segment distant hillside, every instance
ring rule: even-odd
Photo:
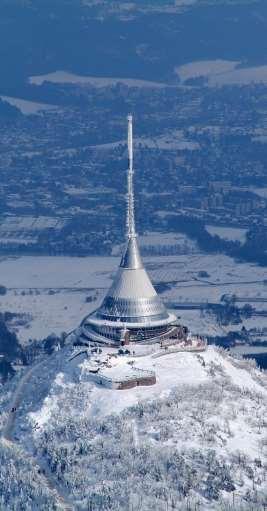
[[[0,3],[0,48],[4,48],[0,53],[1,89],[8,93],[19,90],[20,85],[30,76],[62,69],[78,73],[99,76],[113,76],[143,78],[161,81],[174,79],[174,67],[193,61],[213,59],[223,59],[244,62],[247,66],[266,62],[267,46],[266,31],[267,5],[265,0],[251,1],[219,1],[201,0],[197,2],[185,2],[177,0],[175,9],[174,2],[156,2],[147,1],[131,3],[117,2],[98,2],[74,0],[38,1],[9,0]]]

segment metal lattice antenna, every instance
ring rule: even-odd
[[[133,166],[133,118],[131,114],[128,117],[128,182],[127,205],[127,217],[126,221],[127,233],[127,238],[130,239],[136,237],[135,224],[134,187],[133,189],[133,177],[134,173]]]

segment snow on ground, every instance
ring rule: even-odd
[[[90,303],[86,303],[86,297],[90,296],[90,292],[63,291],[59,291],[53,294],[47,290],[36,290],[41,294],[35,294],[34,290],[31,294],[23,294],[26,292],[9,292],[4,303],[1,299],[1,310],[25,315],[25,325],[18,324],[15,320],[11,323],[11,327],[17,334],[22,343],[26,343],[30,339],[42,339],[51,334],[59,335],[63,332],[70,332],[80,324],[83,318],[93,310],[100,304],[99,298]]]
[[[259,329],[266,329],[267,325],[267,320],[266,316],[255,316],[250,318],[245,319],[244,318],[242,323],[248,331],[249,330],[254,328]],[[264,307],[260,303],[259,308],[266,309],[266,303]]]
[[[261,66],[244,68],[240,68],[220,74],[209,77],[209,85],[212,86],[237,85],[241,86],[245,85],[249,85],[254,83],[258,83],[267,84],[267,65],[263,65]]]
[[[207,380],[205,372],[193,355],[186,353],[180,353],[178,357],[176,353],[167,356],[153,359],[149,356],[137,358],[131,356],[130,360],[135,360],[135,366],[139,369],[151,371],[155,371],[157,378],[157,383],[150,387],[137,387],[132,389],[119,392],[111,389],[111,392],[105,392],[98,386],[93,386],[91,390],[92,413],[99,416],[108,415],[114,413],[119,413],[125,408],[137,404],[140,400],[155,399],[161,396],[167,396],[173,386],[192,383],[192,374],[194,374],[193,383],[198,384],[202,383]],[[116,374],[118,378],[125,375],[125,367],[129,375],[132,369],[127,365],[128,359],[121,357],[115,365],[115,371],[113,371],[113,376]],[[130,349],[135,350],[134,344]]]
[[[200,147],[198,142],[191,141],[186,139],[185,138],[181,130],[178,130],[161,135],[156,138],[140,137],[136,137],[134,141],[135,148],[146,148],[164,150],[169,150],[173,151],[178,150],[198,150]],[[113,149],[120,146],[125,145],[125,140],[120,140],[111,143],[101,144],[94,146],[90,146],[100,150],[108,150]]]
[[[127,86],[131,87],[160,88],[166,85],[162,83],[135,79],[131,78],[99,77],[87,76],[74,74],[63,70],[59,70],[54,72],[43,75],[33,76],[29,78],[29,83],[36,85],[42,85],[46,81],[52,83],[57,83],[64,84],[66,83],[80,85],[90,85],[96,87],[104,87],[113,86],[119,83],[121,83]]]
[[[10,288],[74,288],[78,289],[82,287],[92,288],[106,286],[109,273],[115,269],[118,262],[118,258],[106,257],[87,257],[83,258],[75,257],[59,257],[27,256],[25,257],[4,257],[0,258],[0,283]]]
[[[232,241],[239,241],[243,244],[246,240],[246,237],[247,229],[230,227],[226,227],[217,225],[205,225],[206,229],[212,236],[217,235],[221,238]]]
[[[35,102],[19,98],[17,98],[6,96],[1,95],[0,98],[4,101],[8,102],[9,104],[18,108],[21,112],[22,113],[26,115],[30,115],[37,114],[43,111],[54,110],[54,111],[58,109],[58,107],[57,106],[48,104]]]
[[[157,255],[166,255],[166,252],[173,250],[171,253],[175,253],[175,249],[177,253],[181,253],[187,254],[190,253],[198,253],[199,249],[197,243],[189,238],[185,234],[173,233],[151,232],[147,231],[144,235],[139,235],[139,245],[141,249],[147,249],[146,256],[150,251],[155,254],[155,250]],[[121,244],[119,245],[114,245],[112,253],[114,255],[120,255],[123,249],[123,245]]]
[[[174,492],[183,475],[177,464],[182,462],[183,470],[194,471],[193,487],[202,509],[217,511],[228,508],[220,504],[219,494],[207,497],[207,491],[203,492],[204,484],[208,491],[216,484],[226,499],[232,499],[234,490],[240,499],[257,484],[257,504],[264,490],[264,421],[267,389],[264,385],[265,376],[242,361],[236,361],[212,347],[200,354],[186,353],[169,353],[155,359],[152,353],[143,353],[143,356],[119,355],[116,349],[104,348],[101,353],[91,354],[93,361],[84,354],[71,360],[74,348],[68,346],[46,358],[31,376],[24,389],[22,400],[18,405],[14,435],[24,448],[39,459],[53,475],[77,506],[77,510],[86,508],[80,503],[84,497],[96,492],[104,480],[109,483],[105,490],[119,489],[120,494],[127,491],[128,480],[140,485],[146,475],[150,476],[147,489],[137,490],[143,495],[154,495],[155,509],[164,510],[151,489],[161,481],[165,489],[168,481],[168,491]],[[85,367],[92,363],[102,364],[108,354],[117,355],[110,357],[109,362],[113,367],[112,371],[119,376],[131,371],[129,361],[134,363],[136,368],[154,370],[157,380],[156,385],[125,390],[115,390],[95,383]],[[172,466],[177,468],[178,475],[175,480],[158,477],[157,465],[165,460],[165,455],[172,460]],[[130,351],[138,351],[139,346],[129,345]],[[124,511],[129,508],[126,501],[119,509]],[[143,467],[139,475],[135,463]],[[232,483],[225,486],[226,477]],[[148,350],[161,348],[148,346]],[[149,457],[147,467],[145,461]]]
[[[186,245],[190,246],[195,252],[196,248],[196,243],[186,236],[187,235],[176,233],[170,233],[164,234],[166,233],[152,232],[147,232],[143,235],[139,236],[139,240],[140,246],[152,246],[150,245],[156,246],[161,245],[176,246],[177,244]]]
[[[119,262],[118,257],[90,257],[82,258],[60,257],[29,257],[1,257],[0,262],[0,284],[7,287],[7,294],[0,299],[0,310],[27,314],[33,317],[29,324],[16,326],[20,338],[25,342],[30,338],[43,338],[53,332],[57,334],[70,331],[79,325],[84,316],[97,307],[110,284]],[[267,287],[263,284],[266,277],[264,268],[251,264],[241,264],[224,255],[198,254],[144,257],[144,261],[154,283],[165,283],[169,288],[160,295],[166,303],[189,302],[205,303],[206,301],[219,303],[223,294],[235,294],[253,304],[253,299],[263,300],[256,307],[262,310],[266,309]],[[209,334],[221,331],[211,318],[204,317],[197,311],[176,311],[183,321],[194,333]],[[258,323],[266,324],[266,318],[257,318]],[[88,296],[92,297],[95,301],[85,303]],[[199,272],[208,272],[204,277]]]
[[[167,300],[179,302],[199,303],[204,304],[208,302],[211,303],[219,303],[224,294],[236,295],[246,301],[246,303],[253,303],[253,298],[263,299],[260,309],[265,310],[267,305],[265,303],[267,290],[262,281],[244,280],[243,281],[241,275],[239,280],[231,280],[231,278],[227,279],[227,274],[221,281],[217,278],[214,282],[211,277],[205,282],[200,278],[188,275],[188,280],[180,281],[162,295]]]
[[[229,61],[221,59],[216,60],[196,61],[174,68],[183,85],[187,79],[205,77],[209,86],[213,87],[227,85],[246,85],[254,83],[267,83],[267,65],[248,67],[240,67],[241,63],[238,61]],[[119,83],[129,87],[148,88],[159,88],[168,87],[167,83],[154,82],[145,80],[140,80],[132,78],[101,77],[83,76],[60,70],[54,72],[42,75],[29,77],[29,83],[36,85],[41,85],[46,81],[51,83],[66,84],[72,84],[80,86],[106,87],[113,86]],[[5,96],[1,97],[22,109],[24,109],[23,113],[36,113],[47,108],[56,108],[50,105],[44,105],[15,98],[11,98]]]
[[[115,191],[114,188],[108,188],[103,186],[99,186],[91,187],[90,186],[86,187],[77,187],[73,185],[65,185],[64,188],[64,192],[72,196],[82,196],[86,195],[87,196],[91,194],[95,195],[96,194],[109,194]]]
[[[192,334],[195,335],[200,334],[204,336],[224,336],[227,332],[227,328],[216,324],[214,317],[211,315],[205,314],[201,314],[199,310],[175,310],[176,315],[180,318],[180,323],[189,327]],[[233,329],[233,325],[229,325],[229,330]]]
[[[267,353],[267,346],[247,346],[239,345],[230,349],[231,354],[244,355],[255,355],[260,354]]]
[[[238,61],[230,61],[218,59],[218,60],[197,61],[186,64],[175,68],[175,72],[177,73],[183,83],[187,80],[192,78],[203,77],[201,76],[210,77],[216,75],[220,75],[226,72],[234,70],[239,63]]]
[[[232,359],[227,356],[222,356],[214,347],[209,347],[207,351],[198,355],[191,353],[174,353],[155,358],[151,355],[140,357],[133,357],[120,356],[110,361],[113,366],[113,376],[120,377],[132,371],[127,361],[131,360],[138,369],[153,370],[156,374],[157,382],[154,386],[141,387],[120,391],[95,384],[86,371],[86,366],[91,363],[85,356],[79,356],[69,363],[71,350],[60,352],[56,358],[64,357],[60,371],[56,371],[47,396],[38,403],[34,403],[34,408],[25,419],[28,426],[36,428],[34,435],[39,435],[44,430],[49,430],[53,425],[52,416],[60,418],[66,411],[64,399],[70,399],[70,404],[67,408],[70,414],[82,413],[84,417],[100,420],[104,417],[113,414],[119,414],[125,409],[143,402],[168,398],[173,389],[186,386],[198,386],[212,382],[213,376],[207,368],[214,367],[216,371],[221,371],[230,382],[244,392],[267,393],[262,384],[254,379],[253,373],[238,365],[234,365]],[[242,425],[242,418],[233,420],[233,435],[229,439],[226,447],[227,451],[244,450],[249,456],[259,456],[258,436],[247,426]],[[104,360],[108,353],[117,352],[116,350],[104,348],[101,355],[96,355],[97,360]],[[80,385],[86,401],[74,397]],[[220,416],[228,404],[224,402],[222,410],[218,411],[218,421],[223,420]],[[38,385],[42,388],[42,377],[39,373]],[[49,364],[59,364],[56,360],[50,359]],[[136,348],[133,344],[130,348],[131,352]]]
[[[267,199],[267,188],[259,188],[251,187],[251,191],[264,198]]]
[[[85,315],[89,314],[99,303],[105,290],[110,284],[110,274],[117,264],[113,258],[88,258],[34,257],[24,257],[20,258],[1,258],[0,263],[0,282],[8,288],[7,294],[0,299],[0,310],[29,315],[32,317],[32,322],[15,327],[20,339],[25,342],[30,338],[41,339],[52,333],[60,335],[63,331],[68,332],[77,327]],[[87,296],[92,296],[97,300],[90,303],[86,303]]]
[[[157,358],[152,355],[141,357],[129,356],[131,357],[121,356],[110,362],[114,367],[113,373],[119,378],[132,370],[128,364],[129,360],[134,361],[136,368],[155,371],[157,380],[156,385],[145,387],[138,387],[121,391],[114,389],[104,388],[100,385],[95,384],[85,371],[89,363],[86,357],[82,355],[69,362],[71,351],[63,352],[57,356],[66,357],[60,372],[56,372],[49,394],[43,402],[39,403],[37,412],[31,412],[31,422],[39,424],[41,428],[49,424],[51,414],[56,407],[60,407],[62,397],[67,388],[71,388],[79,382],[88,388],[88,397],[90,404],[84,412],[87,417],[101,417],[112,414],[117,414],[141,401],[157,399],[168,396],[174,387],[186,385],[199,385],[209,381],[210,377],[205,367],[200,363],[197,354],[183,352],[173,353]],[[214,363],[223,365],[224,370],[234,384],[242,388],[259,392],[263,391],[262,386],[254,380],[247,370],[233,366],[231,359],[223,359],[220,353],[210,346],[207,351],[200,354],[206,364]],[[103,348],[101,355],[96,355],[97,360],[105,359],[108,353],[117,353],[117,349]],[[131,353],[136,349],[134,344],[130,346]],[[39,374],[39,382],[43,379]]]
[[[0,231],[10,231],[10,232],[23,230],[24,231],[32,231],[46,229],[50,228],[57,229],[61,229],[66,223],[65,219],[46,216],[40,216],[36,217],[32,216],[11,216],[9,217],[5,217],[0,223]]]
[[[240,331],[243,326],[248,330],[255,328],[258,329],[262,329],[266,328],[267,322],[266,316],[257,316],[247,319],[242,319],[242,323],[238,324],[230,324],[226,326],[220,325],[217,324],[213,315],[201,312],[198,310],[176,310],[174,311],[180,319],[181,324],[188,326],[193,335],[199,334],[206,336],[226,336],[231,331]],[[254,338],[261,339],[259,335]],[[266,335],[262,339],[266,341]],[[259,348],[263,352],[263,348]],[[266,310],[266,304],[264,304],[265,308]]]
[[[137,358],[131,357],[131,360],[136,360],[136,366],[139,368],[152,370],[156,372],[157,377],[157,381],[156,385],[149,387],[136,387],[132,389],[121,391],[113,389],[106,389],[98,385],[96,385],[85,377],[82,383],[88,390],[88,400],[86,408],[83,413],[88,417],[101,417],[112,414],[117,414],[121,412],[126,408],[134,405],[139,402],[158,398],[168,395],[174,385],[192,384],[190,383],[199,384],[207,380],[207,376],[204,370],[193,355],[189,353],[170,354],[169,356],[153,359],[149,356],[142,358]],[[74,375],[75,369],[82,373],[87,360],[80,360],[78,356],[73,362],[69,363],[66,361],[61,377],[56,377],[51,387],[50,394],[45,398],[44,402],[39,404],[40,408],[37,411],[30,414],[32,424],[37,424],[42,428],[49,427],[49,421],[54,410],[59,407],[62,397],[68,386],[70,390],[75,382]],[[121,356],[117,364],[118,376],[123,372],[120,368],[125,367],[129,359]],[[108,352],[112,352],[112,349],[103,349],[103,356]]]
[[[115,12],[122,20],[134,19],[134,13],[137,9],[144,13],[149,14],[156,12],[167,13],[175,13],[180,12],[180,10],[191,6],[201,0],[173,0],[169,2],[140,2],[140,0],[134,0],[116,5],[116,1],[112,4],[111,11],[114,15]],[[103,5],[103,6],[109,4],[108,0],[82,0],[82,4],[90,6]],[[126,18],[126,14],[128,14]]]
[[[219,351],[218,351],[213,347],[209,347],[207,351],[202,355],[206,363],[212,363],[222,364],[225,372],[230,378],[232,383],[236,385],[242,389],[263,393],[267,396],[267,391],[261,384],[254,380],[253,376],[253,372],[251,373],[247,370],[233,364],[233,360],[225,354],[225,357],[223,358]]]
[[[47,217],[42,216],[36,217],[31,216],[15,217],[10,216],[3,219],[0,223],[0,240],[2,244],[16,243],[17,244],[27,244],[36,243],[38,240],[38,236],[41,230],[49,228],[53,228],[55,230],[61,230],[65,223],[65,220],[61,218]]]
[[[217,59],[219,60],[203,61],[195,61],[175,68],[175,71],[180,78],[182,83],[189,79],[203,77],[207,79],[207,84],[212,87],[228,85],[247,85],[255,83],[267,83],[267,65],[248,67],[239,67],[241,63],[237,61],[228,61]]]
[[[191,62],[175,68],[175,72],[180,78],[183,85],[187,79],[205,77],[209,86],[213,87],[227,85],[248,85],[254,83],[267,83],[267,65],[248,67],[240,67],[242,62],[219,59],[214,60],[208,60]],[[109,87],[121,83],[129,87],[161,88],[169,85],[165,83],[155,82],[144,80],[137,80],[133,78],[112,78],[76,75],[67,71],[55,71],[55,72],[37,76],[30,76],[29,83],[36,85],[41,85],[46,81],[53,83],[61,83],[59,84],[70,83],[76,85],[90,85],[94,87]],[[21,101],[14,98],[9,98],[7,99]],[[39,110],[44,108],[37,107]]]

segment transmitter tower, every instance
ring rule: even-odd
[[[98,309],[85,318],[81,325],[83,338],[95,342],[115,345],[126,344],[130,342],[157,342],[175,334],[177,329],[176,316],[167,311],[151,282],[142,261],[138,245],[138,237],[135,226],[135,207],[133,178],[134,174],[133,149],[133,117],[129,114],[128,119],[128,174],[127,179],[128,183],[126,221],[126,245],[115,278],[102,303]]]

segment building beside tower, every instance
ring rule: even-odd
[[[167,311],[164,305],[153,286],[144,266],[140,254],[138,244],[138,238],[135,227],[134,185],[133,180],[134,173],[133,160],[133,135],[132,116],[128,115],[128,154],[129,158],[126,226],[126,243],[119,267],[112,284],[99,308],[84,319],[81,326],[81,336],[86,340],[103,344],[121,345],[131,342],[157,342],[172,337],[177,337],[180,331],[175,315]]]

